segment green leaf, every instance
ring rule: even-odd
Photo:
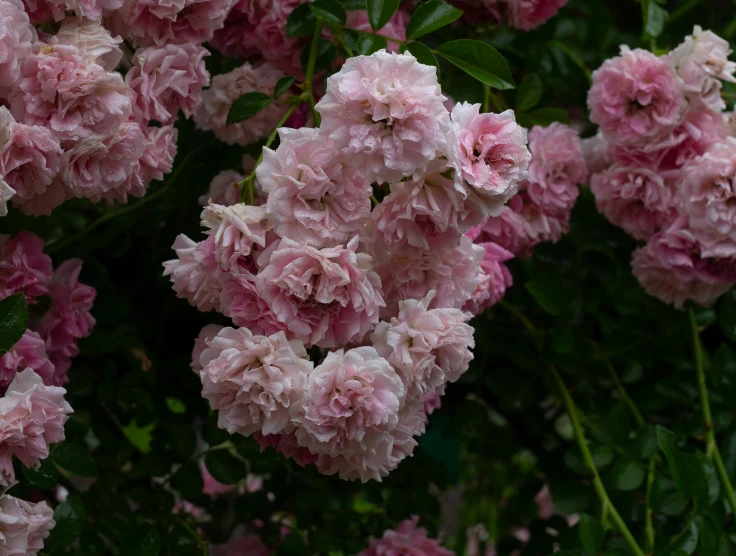
[[[367,0],[366,5],[369,21],[373,29],[377,31],[385,26],[397,10],[400,2],[400,0]]]
[[[244,121],[252,117],[269,105],[275,100],[263,92],[253,91],[245,94],[235,100],[228,113],[226,123],[230,125]]]
[[[660,6],[666,1],[664,0],[642,0],[642,7],[644,19],[644,28],[643,33],[644,37],[656,38],[660,35],[664,28],[665,23],[669,15],[668,11]]]
[[[597,554],[602,550],[605,537],[603,528],[600,522],[593,516],[584,513],[580,517],[579,528],[579,538],[582,545],[586,550],[592,554]]]
[[[500,90],[511,89],[515,87],[513,79],[507,63],[503,56],[494,48],[488,44],[480,41],[467,39],[459,39],[442,44],[437,49],[437,53],[453,64],[485,84]]]
[[[538,74],[533,73],[526,76],[519,85],[516,98],[516,110],[520,112],[527,112],[536,106],[541,99],[543,92],[543,86],[542,81]]]
[[[386,38],[378,35],[367,34],[360,37],[356,44],[356,50],[359,55],[369,55],[379,50],[387,48],[387,42]]]
[[[153,435],[152,433],[155,428],[155,424],[151,423],[142,427],[138,426],[135,420],[134,420],[122,429],[126,437],[141,453],[145,454],[149,453],[151,449],[150,446],[153,439]]]
[[[547,275],[538,275],[531,279],[525,286],[527,290],[532,296],[540,307],[548,313],[555,316],[559,316],[572,304],[575,294],[567,284],[563,282],[559,276],[551,274]]]
[[[624,460],[618,460],[614,465],[610,473],[610,478],[612,486],[617,490],[624,491],[629,491],[637,489],[642,483],[646,475],[646,469],[638,463]]]
[[[317,48],[317,52],[315,64],[315,73],[318,73],[328,68],[336,58],[337,50],[333,44],[326,37],[320,37],[320,41]],[[300,59],[303,68],[307,67],[311,45],[307,44],[302,51]]]
[[[119,556],[157,556],[161,549],[162,542],[161,537],[157,530],[151,526],[146,524],[141,524],[134,527],[124,538],[118,552]]]
[[[345,10],[351,11],[364,10],[366,9],[366,0],[341,0],[342,5],[344,6]]]
[[[20,340],[27,328],[28,324],[28,314],[24,294],[18,293],[0,300],[0,356],[2,356]]]
[[[732,289],[723,296],[720,303],[719,314],[719,321],[724,334],[731,342],[736,342],[736,289]]]
[[[407,50],[416,58],[419,63],[430,66],[434,66],[439,73],[439,65],[436,57],[430,48],[423,43],[418,41],[408,43],[406,50]]]
[[[286,27],[286,31],[288,36],[296,38],[301,38],[310,37],[315,33],[316,17],[310,8],[310,3],[304,3],[296,7],[287,18]]]
[[[171,486],[180,493],[184,499],[191,501],[195,501],[202,496],[203,484],[202,473],[197,463],[189,462],[178,469],[171,478]]]
[[[43,490],[50,489],[57,485],[58,481],[58,471],[55,465],[48,459],[40,460],[40,466],[38,469],[31,467],[22,467],[23,474],[29,486]]]
[[[345,8],[336,0],[314,0],[314,2],[308,4],[312,12],[327,23],[335,25],[345,25],[346,21],[346,15]]]
[[[289,91],[295,81],[295,77],[291,76],[286,76],[278,80],[274,88],[273,98],[278,99]]]
[[[63,469],[75,475],[83,477],[93,477],[97,475],[97,467],[94,459],[86,447],[73,443],[65,442],[54,447],[49,456],[51,460]]]
[[[281,540],[275,552],[276,556],[308,556],[310,553],[306,544],[300,533],[296,531],[292,531]]]
[[[679,535],[674,537],[670,543],[661,554],[664,556],[677,556],[693,554],[698,544],[698,528],[692,520]]]
[[[550,339],[550,343],[554,352],[563,355],[571,353],[573,351],[574,343],[574,336],[572,330],[567,327],[558,327],[553,330]]]
[[[75,541],[81,534],[84,528],[86,521],[86,513],[84,505],[79,496],[71,496],[64,502],[56,507],[54,514],[54,520],[56,524],[45,544],[46,548],[54,551],[65,548]]]
[[[568,124],[570,120],[568,112],[565,110],[557,108],[548,107],[546,108],[540,108],[527,113],[518,114],[517,117],[519,123],[526,127],[530,127],[537,125],[545,127],[554,122],[558,122]]]
[[[687,506],[687,501],[677,490],[673,482],[662,477],[656,477],[652,489],[652,508],[657,513],[670,516],[674,516],[683,512]]]
[[[667,460],[670,471],[679,492],[687,499],[695,498],[709,505],[717,498],[719,486],[718,482],[714,482],[715,472],[702,453],[688,454],[679,452],[674,445],[675,437],[674,433],[661,426],[657,426],[658,443]]]
[[[235,484],[245,477],[246,473],[246,469],[244,463],[240,460],[236,458],[226,450],[216,450],[207,453],[205,457],[205,464],[207,469],[216,480],[224,484]]]
[[[413,40],[430,33],[453,22],[463,15],[463,11],[456,8],[448,4],[442,0],[429,0],[416,8],[406,28],[406,39]]]

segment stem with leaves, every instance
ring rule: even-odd
[[[319,113],[315,110],[315,100],[313,90],[313,80],[316,62],[317,54],[324,22],[318,19],[312,39],[309,53],[308,62],[305,75],[304,86],[316,126],[319,127],[321,120]]]
[[[697,321],[692,305],[689,310],[689,315],[692,337],[699,393],[705,429],[706,445],[706,454],[714,463],[722,485],[726,493],[732,513],[736,516],[736,496],[715,438],[715,431],[713,427],[711,411],[704,369],[704,358]]]

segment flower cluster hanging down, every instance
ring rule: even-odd
[[[634,273],[646,291],[667,303],[680,307],[688,300],[707,306],[736,284],[736,141],[732,118],[723,112],[727,106],[721,97],[721,81],[735,82],[736,63],[727,60],[731,51],[725,40],[696,26],[693,34],[668,54],[657,56],[645,50],[622,47],[620,56],[607,61],[594,74],[588,98],[592,121],[600,125],[600,134],[586,141],[586,150],[594,173],[590,185],[599,210],[613,223],[646,244],[634,252],[632,263]]]
[[[320,128],[281,129],[278,149],[266,149],[255,173],[266,200],[261,206],[208,204],[201,216],[208,237],[199,243],[180,235],[174,245],[178,258],[164,264],[176,292],[202,311],[216,310],[231,318],[237,328],[205,327],[195,345],[192,367],[200,375],[204,396],[219,413],[219,427],[256,438],[262,447],[271,446],[303,465],[315,464],[321,472],[349,479],[381,479],[411,453],[447,383],[456,381],[468,368],[474,342],[469,309],[480,310],[497,299],[509,281],[503,273],[487,274],[486,249],[464,235],[490,217],[498,215],[526,175],[530,159],[525,130],[514,122],[513,113],[481,114],[479,105],[458,104],[449,114],[433,67],[422,65],[411,55],[380,51],[372,55],[352,58],[327,83],[327,92],[315,108],[321,116]]]

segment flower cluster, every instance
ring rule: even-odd
[[[219,413],[219,427],[256,438],[262,447],[271,446],[302,465],[315,464],[320,471],[347,479],[380,479],[411,454],[447,383],[457,381],[472,360],[473,330],[467,323],[472,315],[497,301],[511,281],[503,262],[512,256],[497,244],[475,244],[466,234],[490,217],[499,215],[526,176],[530,158],[525,130],[515,123],[513,113],[481,114],[479,105],[460,104],[448,113],[434,68],[420,64],[412,55],[383,51],[348,59],[340,71],[328,79],[326,92],[315,108],[322,117],[319,128],[281,129],[278,149],[266,149],[254,175],[262,195],[258,205],[209,203],[201,214],[207,237],[198,243],[182,235],[173,244],[178,258],[163,265],[178,295],[203,311],[217,310],[230,318],[238,328],[206,326],[194,346],[192,369],[200,375],[204,396]],[[235,172],[218,176],[210,191],[223,201],[234,200],[232,188],[239,176]],[[555,188],[556,175],[537,178]],[[542,197],[550,193],[543,186],[536,194]]]
[[[599,210],[611,222],[645,244],[634,253],[632,263],[634,273],[646,291],[667,303],[680,307],[688,300],[701,305],[709,305],[736,283],[736,232],[733,202],[736,197],[736,139],[728,126],[720,93],[723,81],[735,82],[736,63],[730,62],[728,42],[696,26],[693,34],[668,54],[657,56],[647,51],[622,47],[620,56],[607,61],[595,72],[588,98],[592,121],[599,125],[600,131],[596,137],[586,140],[586,153],[594,172],[590,185]]]
[[[82,266],[81,259],[69,259],[54,269],[50,257],[43,252],[45,242],[31,232],[21,232],[13,237],[0,235],[0,299],[19,293],[24,294],[31,315],[32,329],[28,329],[17,343],[0,358],[0,393],[4,392],[18,372],[30,367],[41,377],[44,383],[50,386],[59,386],[67,382],[67,373],[71,365],[71,359],[79,353],[78,340],[89,335],[96,321],[90,313],[96,294],[96,289],[78,282]],[[46,307],[42,312],[34,312],[37,306]]]
[[[566,5],[568,0],[453,0],[452,3],[456,4],[464,9],[467,17],[473,21],[491,21],[495,23],[505,23],[513,28],[528,31],[541,25],[556,15],[560,8]]]
[[[0,10],[0,214],[6,214],[8,199],[25,214],[46,215],[65,201],[74,197],[107,202],[127,202],[129,196],[142,197],[152,180],[161,180],[171,169],[176,152],[177,130],[172,126],[180,110],[186,116],[193,115],[202,88],[210,83],[203,59],[209,53],[202,46],[223,24],[233,0],[184,0],[172,4],[147,0],[2,0]],[[39,33],[33,25],[54,23],[55,34]],[[128,68],[125,77],[115,70],[119,67]]]

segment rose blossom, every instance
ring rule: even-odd
[[[228,206],[236,204],[241,201],[241,190],[238,184],[244,176],[232,170],[225,170],[213,178],[211,182],[207,193],[199,197],[198,201],[200,205],[205,206],[211,203]]]
[[[269,225],[267,219],[268,215],[264,207],[251,206],[241,203],[229,206],[211,204],[202,211],[202,225],[210,229],[207,233],[214,238],[215,251],[214,255],[217,262],[223,270],[228,271],[242,262],[244,267],[248,264],[243,259],[259,246],[262,248],[266,246],[266,235]]]
[[[87,61],[84,54],[79,48],[69,45],[44,46],[37,47],[36,51],[27,57],[22,65],[20,78],[10,97],[11,110],[16,118],[28,124],[47,126],[61,139],[75,139],[97,134],[103,135],[113,131],[131,114],[131,105],[124,82],[120,74],[106,71],[96,64]]]
[[[508,22],[511,27],[523,30],[530,30],[541,25],[554,16],[562,6],[566,5],[568,0],[508,0],[509,4],[509,13]]]
[[[208,311],[220,308],[219,299],[221,290],[216,271],[218,265],[214,258],[214,238],[210,237],[203,242],[197,243],[181,233],[176,239],[172,247],[175,251],[178,258],[163,263],[164,269],[164,276],[171,276],[172,286],[178,297],[186,299],[201,311]]]
[[[54,367],[47,355],[44,341],[38,333],[27,329],[23,335],[0,359],[0,393],[5,391],[18,372],[30,368],[40,376],[45,384],[54,385]]]
[[[319,130],[306,128],[297,130],[281,128],[279,132],[281,143],[276,151],[267,148],[263,149],[263,162],[257,167],[256,174],[264,192],[268,195],[266,205],[276,233],[282,237],[297,238],[301,241],[317,247],[340,244],[348,239],[359,230],[370,215],[372,188],[360,171],[346,166],[332,140],[322,135]]]
[[[353,342],[359,342],[378,320],[379,307],[384,306],[379,276],[373,271],[371,256],[356,252],[358,237],[348,242],[347,247],[340,246],[318,249],[284,238],[274,243],[258,257],[258,264],[262,269],[256,279],[257,287],[282,328],[308,345],[330,348]]]
[[[13,188],[16,196],[13,202],[20,203],[43,194],[59,170],[62,151],[58,140],[46,127],[18,124],[6,107],[0,106],[0,171],[9,186]]]
[[[12,199],[16,192],[16,191],[9,186],[2,176],[0,178],[0,217],[6,216],[8,212],[7,202]]]
[[[609,141],[634,145],[644,145],[665,135],[681,123],[687,107],[683,83],[666,60],[642,49],[631,50],[622,45],[620,56],[607,60],[593,75],[593,84],[588,93],[588,105],[591,112],[590,119],[599,126]]]
[[[384,463],[383,451],[390,440],[390,433],[399,423],[399,411],[405,399],[405,390],[400,378],[386,360],[371,347],[359,347],[347,351],[341,350],[328,353],[326,359],[310,373],[303,400],[292,409],[292,420],[296,427],[296,436],[300,445],[309,449],[312,453],[349,458],[358,457],[364,467],[376,469]]]
[[[484,250],[484,256],[480,266],[480,272],[479,283],[470,300],[463,306],[463,310],[475,315],[482,313],[485,309],[492,306],[502,299],[507,288],[511,287],[513,280],[510,272],[504,263],[514,257],[512,253],[495,243],[489,242],[479,244]]]
[[[224,328],[209,341],[199,359],[203,369],[200,374],[203,387],[202,396],[209,401],[212,408],[219,411],[218,426],[232,434],[236,432],[246,436],[259,432],[265,435],[282,432],[289,427],[289,410],[302,396],[313,366],[301,341],[287,341],[283,331],[268,337],[253,334],[247,329]]]
[[[198,375],[202,369],[202,366],[200,362],[200,357],[202,353],[208,346],[207,342],[219,333],[224,327],[219,325],[209,324],[204,326],[195,340],[192,355],[192,360],[189,367]]]
[[[51,279],[53,274],[53,268],[51,258],[43,253],[44,241],[31,232],[21,231],[11,239],[8,235],[0,235],[0,300],[10,295],[21,292],[25,294],[27,304],[34,303],[33,298],[45,295],[49,292],[48,283]]]
[[[382,538],[378,539],[371,537],[369,547],[360,552],[359,556],[397,556],[401,555],[412,556],[453,556],[453,552],[440,546],[440,541],[428,538],[426,530],[418,527],[419,517],[414,515],[411,519],[401,522],[396,530],[386,530]]]
[[[145,189],[151,181],[155,180],[159,181],[163,180],[165,175],[171,173],[177,152],[177,146],[178,130],[172,126],[165,126],[159,127],[149,126],[143,130],[146,139],[144,152],[140,160],[140,165],[136,174],[136,185],[140,185],[141,189],[133,188],[131,193],[136,196],[141,196],[145,193]]]
[[[525,178],[531,156],[527,146],[527,131],[517,124],[512,109],[499,114],[489,113],[480,114],[480,104],[459,103],[455,105],[452,111],[453,132],[458,149],[457,157],[463,179],[468,182],[486,203],[491,202],[488,213],[498,213],[499,209],[515,191],[516,184]]]
[[[626,167],[617,163],[604,171],[593,175],[589,186],[595,197],[598,210],[612,223],[622,228],[636,239],[646,240],[658,231],[664,229],[675,219],[677,212],[674,198],[676,192],[672,187],[665,183],[660,174],[645,167]]]
[[[209,85],[209,77],[203,58],[209,54],[207,50],[198,44],[186,43],[176,44],[170,43],[165,45],[139,49],[132,58],[132,66],[126,75],[125,80],[133,105],[134,118],[138,121],[146,123],[152,119],[165,125],[173,123],[180,108],[186,117],[190,117],[196,108],[202,87]]]
[[[700,244],[689,229],[687,217],[681,215],[669,228],[652,236],[647,244],[633,253],[632,263],[633,272],[646,292],[680,309],[686,301],[690,300],[702,306],[711,305],[720,296],[736,284],[736,258],[704,258]]]
[[[119,9],[123,4],[123,0],[23,0],[28,4],[33,6],[34,17],[34,21],[41,23],[47,23],[51,18],[58,22],[64,20],[67,11],[74,11],[78,18],[86,18],[90,20],[100,20],[103,14]]]
[[[5,556],[33,556],[39,553],[44,547],[44,541],[49,535],[55,525],[54,512],[45,501],[34,503],[27,502],[9,495],[1,495],[0,500],[0,552]]]
[[[351,164],[365,173],[369,180],[382,182],[398,179],[426,166],[446,149],[449,115],[443,104],[445,98],[437,81],[436,68],[418,63],[412,55],[391,53],[382,50],[370,56],[358,56],[348,59],[339,72],[328,79],[326,93],[316,106],[322,117],[321,131],[331,139]]]
[[[406,28],[411,15],[402,9],[397,9],[391,18],[380,30],[376,31],[376,35],[382,36],[397,41],[402,42],[406,41]],[[347,20],[345,26],[348,28],[372,34],[374,32],[370,23],[367,11],[364,9],[360,10],[349,10],[347,13]],[[387,51],[392,52],[399,52],[399,43],[388,40]]]
[[[200,102],[194,115],[194,121],[200,129],[213,132],[222,141],[228,144],[238,144],[246,146],[270,134],[285,112],[285,107],[274,103],[261,110],[255,116],[237,124],[226,125],[227,115],[234,101],[246,93],[260,91],[270,95],[279,79],[285,77],[283,73],[267,63],[254,67],[247,63],[229,73],[213,76],[211,88],[202,92]]]
[[[64,440],[64,424],[72,410],[71,406],[64,400],[65,390],[59,387],[44,385],[42,380],[32,369],[28,368],[17,374],[11,383],[4,397],[0,398],[0,486],[10,486],[16,481],[12,463],[12,456],[16,457],[27,467],[38,467],[40,459],[48,458],[50,445]]]
[[[85,54],[87,62],[94,63],[109,71],[115,70],[122,60],[123,54],[119,46],[124,40],[118,36],[112,37],[109,31],[98,22],[85,19],[67,18],[62,21],[60,29],[50,40],[51,45],[61,44],[75,46]]]
[[[585,161],[590,173],[600,172],[609,166],[613,162],[610,151],[610,146],[608,142],[599,131],[595,136],[587,138],[581,140],[582,149]]]
[[[579,193],[577,185],[587,180],[588,172],[579,136],[573,129],[565,125],[555,122],[545,128],[536,126],[529,131],[529,149],[531,153],[531,161],[529,165],[528,185],[526,190],[529,197],[548,214],[562,214],[571,210]]]
[[[14,85],[20,74],[20,67],[25,57],[31,53],[33,45],[38,39],[35,28],[31,25],[21,0],[4,0],[0,5],[0,93],[6,93],[8,89]]]

